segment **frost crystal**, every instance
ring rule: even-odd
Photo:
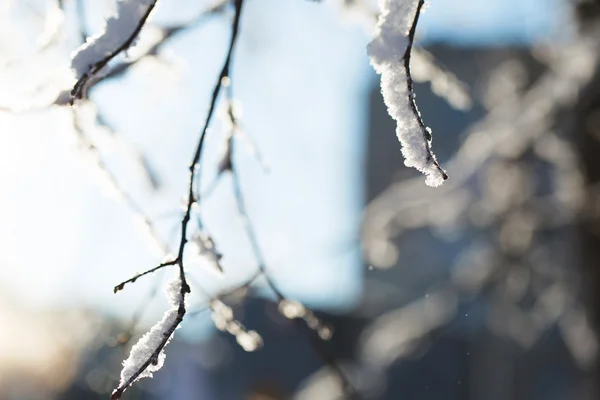
[[[155,352],[168,334],[169,336],[167,343],[171,340],[172,334],[169,330],[175,324],[178,317],[178,310],[181,299],[181,281],[179,277],[167,285],[167,296],[172,306],[164,315],[162,319],[147,332],[132,348],[129,356],[123,363],[123,368],[121,372],[121,380],[119,386],[124,387],[131,383],[129,381],[143,366],[146,362],[152,358]],[[152,359],[150,364],[133,381],[146,377],[152,377],[153,373],[161,368],[164,362],[165,356],[163,348],[156,358]]]
[[[384,101],[388,109],[388,113],[397,123],[396,134],[402,145],[402,150],[406,166],[413,167],[427,175],[426,184],[430,186],[440,186],[447,177],[444,172],[439,166],[430,148],[431,135],[429,129],[421,125],[419,116],[414,114],[419,112],[413,109],[413,95],[408,88],[409,76],[404,64],[405,57],[409,46],[409,32],[413,23],[415,14],[418,10],[419,0],[384,0],[379,18],[375,36],[367,46],[367,50],[372,66],[381,77],[381,89]]]
[[[117,9],[116,14],[108,18],[104,31],[89,39],[73,53],[72,58],[71,67],[75,73],[77,79],[80,79],[89,72],[92,66],[105,59],[118,50],[130,40],[131,36],[135,34],[139,27],[140,22],[145,18],[155,4],[156,0],[119,0],[117,3]]]

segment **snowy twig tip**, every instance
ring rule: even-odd
[[[412,78],[410,72],[410,57],[417,23],[423,4],[423,0],[385,0],[380,14],[375,36],[366,48],[372,64],[377,73],[381,75],[381,91],[390,116],[397,122],[396,134],[402,145],[402,152],[405,159],[405,165],[415,168],[426,175],[426,184],[430,186],[439,186],[449,177],[438,163],[431,149],[431,130],[425,126],[415,101]]]

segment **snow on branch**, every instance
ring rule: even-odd
[[[431,149],[432,138],[430,129],[425,126],[415,101],[415,94],[413,88],[413,82],[410,71],[410,58],[418,19],[424,4],[424,0],[384,0],[382,5],[375,36],[368,45],[367,50],[372,65],[377,73],[381,75],[381,89],[384,101],[388,109],[388,113],[397,123],[396,134],[402,145],[402,150],[406,166],[413,167],[427,175],[426,184],[430,186],[440,186],[448,176],[438,163],[436,158]]]
[[[190,290],[181,271],[175,280],[170,283],[167,288],[167,295],[172,307],[164,314],[163,318],[148,331],[131,349],[129,357],[124,361],[119,386],[112,394],[111,400],[115,400],[120,399],[124,391],[133,383],[141,378],[148,377],[152,377],[153,373],[160,369],[164,363],[165,356],[164,348],[170,341],[174,332],[179,326],[186,312],[185,305],[185,295]]]
[[[78,80],[71,91],[71,102],[82,97],[86,90],[87,83],[115,57],[132,46],[156,4],[157,0],[118,0],[116,13],[107,20],[104,30],[98,35],[88,39],[85,43],[74,52],[72,56],[71,66]]]
[[[168,43],[183,33],[196,28],[209,21],[211,17],[223,13],[230,0],[220,0],[201,12],[184,23],[177,24],[169,26],[157,27],[160,38],[146,49],[139,57],[131,58],[117,62],[104,74],[93,82],[90,86],[106,80],[120,76],[126,73],[129,69],[147,56],[155,56],[159,55],[162,48]]]
[[[184,266],[184,251],[188,240],[188,231],[194,205],[199,201],[194,192],[194,184],[201,155],[210,123],[214,113],[216,103],[224,81],[229,77],[231,60],[235,43],[238,36],[243,0],[234,0],[235,14],[232,26],[232,33],[226,58],[214,89],[210,105],[196,149],[189,168],[190,174],[186,209],[181,221],[181,230],[178,253],[175,259],[169,260],[152,269],[137,275],[115,287],[115,293],[122,289],[125,284],[133,282],[141,277],[168,266],[178,265],[179,273],[179,279],[175,287],[171,285],[168,292],[173,307],[165,313],[163,319],[154,326],[132,349],[130,356],[124,363],[120,383],[111,396],[111,400],[116,400],[120,399],[125,390],[139,378],[152,376],[152,373],[161,367],[165,357],[163,350],[171,338],[175,330],[183,320],[186,313],[185,296],[191,292],[190,287],[187,282]],[[137,29],[138,33],[144,22],[140,21]],[[244,336],[243,338],[246,345],[248,337]],[[155,3],[148,9],[148,14]]]

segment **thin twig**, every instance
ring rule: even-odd
[[[442,175],[444,180],[448,179],[448,176],[436,159],[431,149],[431,145],[432,137],[430,129],[425,125],[415,100],[414,83],[411,75],[410,64],[411,54],[419,18],[424,4],[424,0],[419,0],[415,14],[408,36],[408,45],[404,54],[403,59],[405,69],[407,78],[407,83],[409,103],[418,123],[422,130],[426,145],[427,155],[427,161],[432,162]]]
[[[246,207],[237,168],[233,162],[231,168],[231,173],[237,208],[243,223],[245,231],[258,265],[259,272],[265,277],[267,284],[276,296],[279,302],[285,298],[281,293],[267,273],[265,260],[254,229],[249,217]]]
[[[246,208],[239,178],[235,164],[232,161],[231,172],[237,206],[245,228],[247,236],[258,264],[258,272],[254,280],[260,276],[264,277],[268,286],[273,292],[277,298],[278,303],[286,299],[280,291],[267,273],[265,261],[255,231],[251,222]],[[317,338],[315,332],[305,332],[309,342],[315,351],[321,358],[336,374],[340,380],[345,391],[353,398],[357,397],[358,393],[335,360],[326,350],[322,345],[321,341]],[[293,322],[301,331],[306,331],[305,324],[298,319],[294,319]]]
[[[243,0],[235,0],[235,14],[232,29],[232,33],[227,56],[218,78],[213,92],[209,109],[197,147],[189,167],[190,176],[189,180],[188,195],[186,211],[181,222],[182,228],[178,254],[176,259],[182,268],[183,253],[187,240],[187,229],[191,216],[192,207],[199,200],[194,191],[194,183],[196,176],[201,172],[197,168],[204,145],[205,140],[209,125],[214,113],[216,104],[224,79],[229,77],[231,60],[232,54],[239,31],[239,24]]]
[[[121,290],[123,290],[124,286],[129,283],[133,283],[139,278],[157,271],[165,267],[178,264],[178,260],[172,260],[160,264],[157,266],[148,270],[138,274],[127,280],[122,282],[114,287],[114,294]]]

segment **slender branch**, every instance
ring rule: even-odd
[[[139,278],[152,273],[161,269],[165,267],[178,264],[178,260],[173,260],[166,262],[162,263],[157,266],[146,271],[138,274],[127,280],[122,282],[114,287],[114,294],[121,290],[123,290],[124,286],[129,283],[133,283]]]
[[[441,173],[444,180],[448,179],[448,176],[438,162],[433,154],[431,147],[432,136],[429,128],[425,125],[415,100],[414,83],[411,73],[410,66],[411,55],[418,22],[424,4],[424,0],[419,0],[415,14],[408,36],[408,45],[404,54],[403,59],[405,69],[407,78],[407,83],[409,103],[414,114],[423,132],[423,136],[425,140],[427,153],[427,161],[432,162]]]
[[[194,184],[195,174],[199,172],[196,168],[201,155],[208,127],[213,116],[216,102],[224,80],[229,74],[232,54],[238,34],[243,0],[234,0],[235,8],[235,14],[232,29],[232,33],[228,53],[214,90],[210,106],[199,141],[190,166],[190,176],[188,192],[188,200],[186,210],[181,222],[181,236],[178,253],[176,259],[172,261],[172,265],[178,265],[179,269],[180,287],[180,298],[176,317],[173,323],[168,327],[164,333],[164,338],[160,343],[152,354],[139,368],[132,376],[120,385],[112,394],[111,400],[116,400],[120,399],[124,391],[151,365],[157,363],[159,355],[168,342],[173,333],[182,321],[186,313],[185,297],[190,291],[190,287],[186,279],[183,258],[184,249],[187,242],[187,230],[191,215],[192,207],[197,200],[194,195]]]
[[[231,173],[237,208],[242,220],[246,234],[252,248],[253,253],[257,261],[259,272],[264,276],[269,287],[274,293],[279,301],[283,300],[286,297],[283,296],[267,273],[265,260],[258,242],[258,239],[253,226],[251,222],[247,211],[238,173],[237,168],[233,162],[231,168]]]
[[[227,150],[223,161],[217,176],[214,182],[218,182],[217,180],[222,173],[227,171],[231,172],[235,200],[237,209],[240,216],[254,255],[258,265],[258,272],[254,279],[258,278],[261,274],[264,276],[269,287],[274,293],[279,301],[285,298],[278,289],[267,273],[266,268],[266,263],[254,228],[251,222],[244,198],[236,165],[234,161],[234,152],[236,128],[239,124],[232,107],[233,91],[231,83],[229,83],[227,89],[228,105],[227,110],[227,114],[232,124],[232,130],[227,140]]]
[[[189,168],[190,175],[188,189],[188,195],[186,211],[181,222],[181,236],[177,258],[181,268],[183,268],[182,264],[184,248],[187,242],[187,229],[191,216],[191,211],[193,206],[198,200],[194,193],[194,182],[197,174],[201,173],[197,167],[205,141],[207,131],[214,113],[217,100],[224,80],[229,77],[231,58],[239,30],[239,25],[243,0],[234,0],[235,8],[235,14],[232,29],[232,33],[226,59],[220,73],[212,95],[211,101],[201,135]]]
[[[234,19],[232,27],[232,34],[226,59],[214,89],[209,109],[192,162],[189,168],[190,172],[190,181],[188,193],[188,200],[186,210],[181,222],[182,228],[178,254],[175,260],[171,262],[162,264],[143,273],[139,274],[120,284],[115,287],[115,293],[123,288],[125,284],[135,281],[139,277],[156,271],[168,265],[173,265],[178,264],[182,268],[183,253],[187,240],[187,229],[191,216],[191,211],[194,204],[198,201],[198,197],[194,193],[194,180],[199,173],[196,169],[203,147],[208,127],[213,116],[219,93],[223,84],[224,78],[228,78],[229,74],[232,53],[239,30],[239,24],[241,12],[242,0],[235,0],[236,13]],[[214,13],[220,10],[223,4],[219,3],[209,10],[210,13]],[[180,27],[171,29],[171,32],[178,32]]]
[[[254,254],[258,264],[258,272],[254,280],[260,276],[264,277],[268,286],[273,292],[277,298],[278,302],[286,300],[273,281],[267,273],[265,260],[254,229],[249,217],[246,207],[236,166],[233,161],[231,164],[231,172],[237,206],[241,217]],[[354,398],[359,395],[333,357],[329,354],[313,331],[305,333],[309,341],[315,351],[328,366],[335,372],[343,386],[345,392]],[[293,322],[300,330],[305,331],[306,327],[304,323],[298,319],[294,319]],[[231,145],[233,150],[233,142]]]

